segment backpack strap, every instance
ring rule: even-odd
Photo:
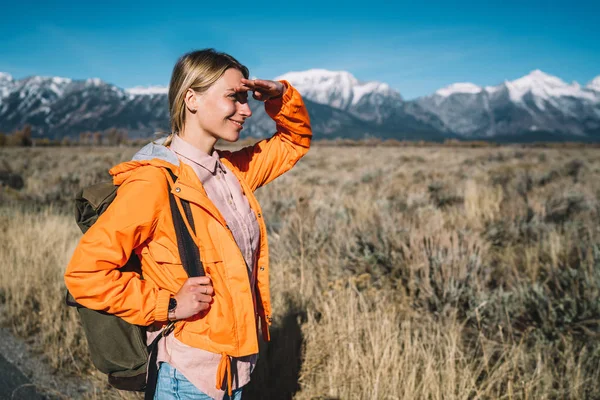
[[[183,266],[189,277],[205,276],[205,272],[200,258],[199,247],[194,241],[186,226],[182,215],[177,205],[177,200],[171,191],[169,191],[170,206],[177,239],[177,243],[180,257]],[[189,201],[181,199],[181,204],[188,221],[189,225],[195,234],[195,228],[193,218]],[[177,178],[171,170],[167,169],[174,183]]]
[[[205,271],[200,256],[199,248],[193,239],[185,224],[184,218],[177,204],[177,200],[169,189],[169,197],[172,219],[174,224],[179,254],[183,266],[189,277],[205,276]],[[153,341],[148,347],[149,359],[147,373],[147,382],[144,400],[153,400],[156,389],[158,376],[157,359],[157,346],[160,339],[170,334],[174,328],[174,321],[172,321],[164,329]],[[181,204],[191,229],[195,234],[195,228],[193,218],[189,201],[181,199]],[[173,182],[177,181],[177,176],[169,169],[167,169]]]

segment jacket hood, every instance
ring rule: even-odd
[[[109,172],[113,177],[113,183],[118,186],[125,181],[138,167],[150,165],[178,170],[180,162],[176,155],[167,147],[163,144],[167,138],[161,138],[146,145],[133,155],[132,160],[118,164],[110,169]]]

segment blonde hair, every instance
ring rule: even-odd
[[[172,136],[181,132],[185,124],[185,94],[189,88],[200,94],[204,92],[222,76],[228,68],[237,68],[247,80],[249,76],[249,71],[247,67],[243,65],[230,55],[222,52],[218,52],[213,49],[203,49],[194,51],[187,53],[180,57],[174,66],[169,86],[168,97],[171,128],[171,133],[163,144],[167,147],[171,142]]]

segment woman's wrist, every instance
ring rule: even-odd
[[[279,81],[274,81],[276,82],[280,84],[281,84],[281,89],[279,94],[268,99],[269,100],[275,100],[282,99],[287,89],[287,85],[283,82]]]
[[[169,300],[168,313],[168,320],[170,321],[174,321],[177,319],[176,316],[177,300],[172,294]]]
[[[287,89],[287,85],[286,87],[285,83],[277,81],[279,83],[280,83],[281,87],[280,94],[275,98],[282,98]]]

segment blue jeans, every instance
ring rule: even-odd
[[[200,391],[191,383],[178,371],[166,362],[161,362],[158,374],[158,380],[154,400],[169,400],[173,399],[182,400],[212,400],[212,398]],[[232,391],[232,396],[225,395],[224,400],[240,400],[242,397],[242,387]]]

